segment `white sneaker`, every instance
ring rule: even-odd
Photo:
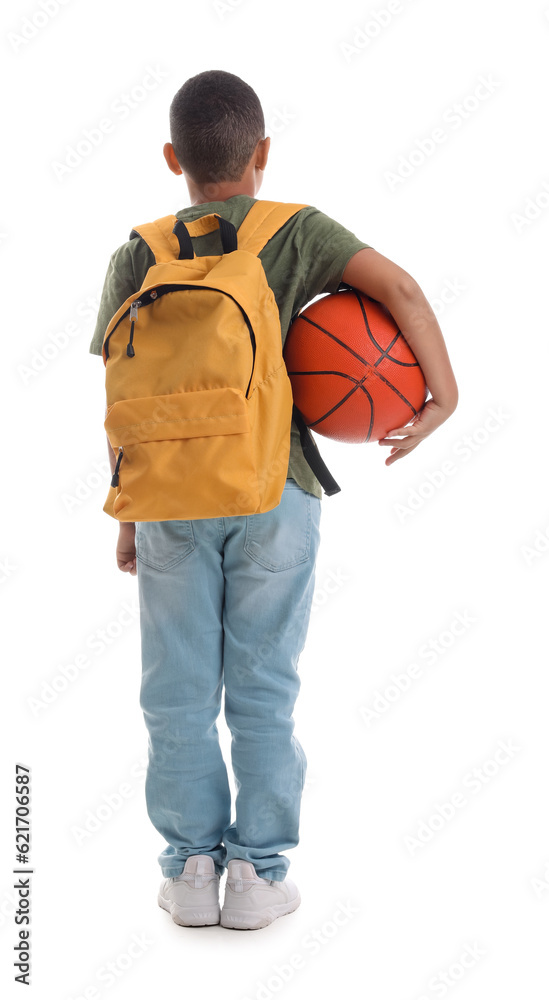
[[[219,921],[223,927],[238,929],[259,929],[271,923],[278,917],[292,912],[300,905],[301,899],[298,889],[292,881],[286,878],[282,881],[265,879],[258,876],[252,863],[237,859],[229,860],[224,902]]]
[[[201,926],[218,924],[220,916],[219,895],[219,886],[220,876],[216,874],[213,858],[208,855],[194,855],[189,857],[185,863],[183,872],[179,876],[167,878],[161,884],[157,903],[170,913],[175,923],[182,926]]]

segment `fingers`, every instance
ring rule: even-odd
[[[384,464],[387,466],[392,464],[396,461],[404,457],[409,452],[404,450],[399,449],[395,449],[393,453],[387,458]]]
[[[395,446],[399,449],[408,449],[414,446],[418,443],[417,438],[413,436],[407,436],[395,442],[394,438],[384,438],[379,440],[378,444],[382,446],[384,445],[389,446]]]
[[[388,438],[392,438],[401,436],[416,435],[422,433],[422,429],[418,426],[417,427],[412,424],[406,426],[397,428],[393,430],[388,431],[380,441],[384,441]]]
[[[124,563],[119,563],[119,567],[121,571],[126,572],[130,572],[131,575],[136,575],[137,570],[136,567],[136,563],[135,559]]]
[[[390,456],[385,460],[385,465],[389,465],[407,455],[419,445],[420,441],[416,440],[415,441],[409,440],[408,445],[406,442],[400,443],[392,448]],[[390,442],[386,443],[390,445]]]

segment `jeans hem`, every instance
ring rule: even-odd
[[[258,877],[270,880],[279,881],[283,882],[286,877],[286,872],[273,871],[269,870],[259,870],[255,869]],[[182,874],[184,869],[182,867],[180,870],[170,869],[162,869],[162,876],[165,878],[171,878],[176,877]],[[221,878],[227,870],[224,866],[220,871],[216,865],[216,872]]]
[[[277,870],[258,870],[256,866],[254,866],[258,877],[271,880],[278,881],[283,881],[286,877],[286,872],[281,872]]]
[[[183,866],[180,870],[161,868],[161,873],[164,878],[171,878],[176,877],[183,874],[184,868]],[[215,869],[215,873],[221,877],[227,869],[225,867],[214,864]]]

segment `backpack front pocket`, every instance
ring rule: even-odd
[[[113,449],[140,442],[170,440],[192,437],[224,434],[245,433],[249,431],[248,412],[242,391],[231,387],[170,394],[122,400],[117,401],[108,408],[104,426]]]
[[[108,407],[104,424],[111,446],[119,451],[117,492],[111,502],[113,515],[123,521],[147,521],[230,516],[241,511],[235,509],[235,497],[242,493],[242,505],[258,509],[257,479],[250,442],[250,426],[247,402],[241,390],[231,387],[218,388],[120,400]],[[250,483],[244,499],[242,482]]]

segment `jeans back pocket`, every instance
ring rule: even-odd
[[[160,571],[165,571],[177,565],[189,555],[195,548],[195,539],[191,520],[167,520],[165,521],[136,522],[135,542],[137,558],[146,565]]]
[[[310,555],[312,519],[311,512],[311,495],[300,487],[295,481],[288,479],[285,484],[280,503],[270,511],[247,515],[244,549],[250,558],[263,567],[273,572],[278,572],[290,569],[308,560]]]

